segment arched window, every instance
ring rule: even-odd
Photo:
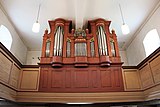
[[[160,38],[156,29],[152,29],[154,30],[149,31],[145,37],[143,41],[144,49],[145,47],[146,57],[148,56],[153,52],[159,47],[160,47]]]
[[[12,37],[8,29],[3,25],[1,25],[0,28],[0,42],[9,50],[10,50],[12,42]]]

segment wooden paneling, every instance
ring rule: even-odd
[[[110,69],[106,70],[102,71],[104,70],[99,71],[101,72],[101,83],[102,87],[112,87],[112,79],[111,81],[112,77],[111,73],[112,75],[112,73]]]
[[[150,62],[150,66],[152,71],[155,83],[159,83],[160,81],[160,55],[158,56]]]
[[[70,88],[71,86],[71,72],[68,70],[66,70],[65,75],[65,86],[66,88]]]
[[[0,83],[0,98],[2,98],[13,101],[16,101],[16,97],[17,93],[16,91]]]
[[[154,81],[153,78],[149,64],[147,64],[143,66],[139,71],[141,79],[143,89],[145,89],[149,87],[154,85]]]
[[[20,86],[20,90],[29,90],[34,91],[38,89],[39,77],[39,70],[36,69],[30,70],[25,69],[27,70],[22,70],[21,77]]]
[[[123,81],[121,73],[121,69],[118,67],[106,68],[98,67],[80,68],[75,68],[73,64],[73,66],[69,66],[69,65],[63,68],[52,68],[48,66],[48,70],[46,66],[46,68],[41,68],[40,72],[41,72],[40,84],[39,91],[48,92],[97,92],[116,91],[123,91]]]
[[[44,103],[42,102],[53,103],[59,103],[76,102],[87,102],[98,103],[102,103],[125,102],[131,102],[140,101],[144,101],[143,92],[116,92],[98,93],[66,93],[55,93],[35,92],[18,92],[17,97],[17,102],[37,102]],[[75,107],[73,104],[72,107]]]
[[[92,80],[92,84],[93,88],[98,88],[100,84],[99,83],[100,80],[98,75],[98,71],[96,70],[91,70],[91,74],[92,78],[95,78]]]
[[[114,74],[113,73],[111,77],[114,79],[112,81],[116,82],[114,83],[114,87],[119,87],[124,84],[120,84],[123,83],[118,80],[122,80],[122,78],[121,74],[122,76],[121,72],[121,68],[117,67],[116,67],[112,69],[112,71]]]
[[[12,62],[7,55],[0,51],[0,80],[6,83],[10,82],[9,81],[9,77],[12,65]]]
[[[20,73],[20,67],[17,66],[19,65],[13,64],[10,76],[9,85],[10,85],[17,89],[18,88],[18,84]]]
[[[64,78],[65,80],[64,76],[64,72],[59,70],[53,70],[55,71],[51,71],[51,87],[54,88],[62,88],[64,83]]]
[[[138,73],[139,72],[135,69],[129,69],[131,70],[126,70],[122,71],[125,73],[123,73],[124,75],[124,79],[125,87],[126,91],[139,90],[141,89],[140,79]]]
[[[88,88],[89,86],[89,72],[88,71],[78,70],[79,71],[74,71],[74,87],[79,88]]]
[[[13,57],[12,55],[11,57],[11,52],[8,56],[8,50],[3,51],[0,47],[0,83],[2,83],[7,86],[13,88],[11,89],[17,90],[18,88],[18,84],[20,71],[21,67],[18,66],[20,65],[15,62],[13,61],[16,59],[12,59]]]
[[[160,85],[155,85],[154,87],[148,88],[148,89],[143,91],[143,94],[145,95],[143,95],[146,101],[147,99],[147,101],[152,100],[159,99],[160,97]]]

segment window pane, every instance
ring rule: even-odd
[[[0,42],[9,50],[10,50],[12,42],[12,37],[9,31],[5,26],[1,25],[0,28]]]
[[[158,33],[156,29],[152,29],[154,30],[149,31],[145,37],[143,41],[144,49],[145,47],[146,57],[148,56],[153,52],[159,47],[160,47],[160,39]]]

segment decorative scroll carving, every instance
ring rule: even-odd
[[[86,37],[86,35],[85,31],[80,28],[76,30],[75,31],[74,36],[77,37],[79,36]]]

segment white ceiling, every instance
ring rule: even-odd
[[[8,15],[15,28],[29,50],[41,50],[43,33],[46,28],[49,28],[48,24],[48,20],[53,20],[57,18],[62,18],[72,20],[75,25],[76,23],[77,28],[82,26],[87,23],[87,21],[91,19],[102,18],[112,21],[111,25],[111,29],[115,29],[116,31],[119,43],[119,46],[122,50],[126,48],[131,40],[132,37],[133,39],[134,34],[143,23],[148,16],[152,11],[156,5],[160,0],[0,0],[0,2]],[[33,33],[31,29],[33,24],[36,20],[38,8],[38,6],[41,1],[42,3],[40,13],[39,21],[41,25],[41,28],[39,33]],[[118,5],[120,2],[125,21],[129,26],[131,32],[127,35],[123,35],[121,31],[122,20],[121,18],[120,11]]]

